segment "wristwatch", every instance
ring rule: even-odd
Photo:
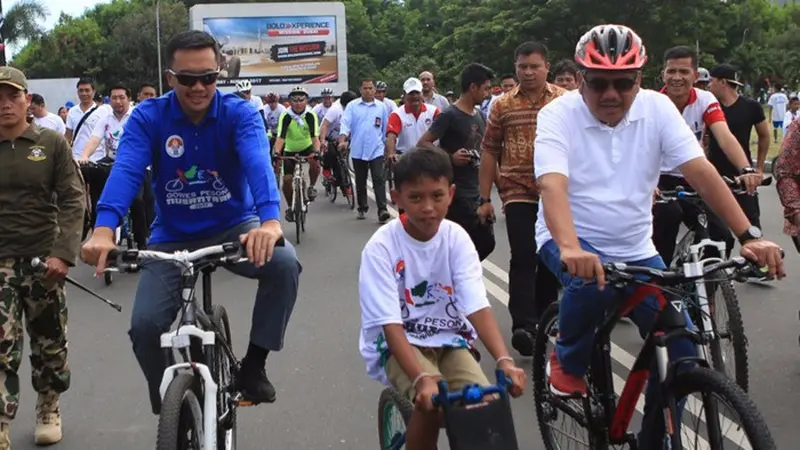
[[[757,240],[762,238],[762,234],[761,230],[757,227],[751,225],[742,235],[738,236],[738,240],[741,246],[748,242],[753,240]]]
[[[740,172],[741,176],[742,175],[757,173],[757,172],[754,168],[750,167],[744,167]]]
[[[491,198],[487,198],[481,197],[479,201],[479,206],[481,206],[487,203],[491,203]]]

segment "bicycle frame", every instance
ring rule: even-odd
[[[194,264],[188,263],[184,273],[181,277],[182,319],[177,329],[161,335],[160,340],[161,347],[169,361],[173,355],[174,350],[185,352],[190,348],[192,337],[200,340],[205,348],[206,361],[202,364],[185,357],[188,361],[173,364],[165,369],[160,386],[160,394],[163,399],[170,384],[180,370],[190,370],[202,378],[204,387],[203,410],[203,434],[202,439],[205,448],[214,448],[217,444],[217,424],[218,420],[217,405],[217,396],[219,388],[210,371],[212,353],[207,350],[212,350],[216,343],[216,332],[202,329],[196,326],[199,321],[203,327],[214,329],[205,312],[211,310],[211,270],[206,269],[202,270],[203,301],[203,310],[198,311],[194,285],[197,280]]]

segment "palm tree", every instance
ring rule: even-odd
[[[0,23],[0,34],[2,41],[5,45],[0,54],[0,65],[6,65],[5,48],[11,45],[13,46],[22,42],[37,39],[42,36],[43,30],[41,25],[46,19],[48,15],[48,10],[41,0],[21,0],[11,7],[2,17],[2,23]]]

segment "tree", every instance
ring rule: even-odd
[[[45,21],[48,15],[47,9],[40,0],[22,0],[14,5],[4,14],[2,26],[0,26],[0,34],[6,47],[10,46],[14,46],[25,41],[34,41],[42,36],[42,28],[40,24]],[[5,56],[3,56],[3,63],[5,63]]]

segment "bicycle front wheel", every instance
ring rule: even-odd
[[[159,418],[156,450],[200,450],[203,445],[204,434],[202,406],[193,388],[195,377],[188,373],[182,373],[175,377],[170,384],[164,397]]]
[[[737,449],[770,450],[776,449],[776,445],[765,421],[754,403],[740,387],[722,373],[707,368],[697,367],[690,370],[678,372],[670,388],[676,399],[686,399],[680,430],[680,439],[683,449]],[[674,448],[678,437],[672,435],[672,442]],[[706,426],[705,430],[698,430],[701,424]]]
[[[711,275],[709,279],[718,280],[713,282],[716,286],[715,292],[709,299],[709,306],[713,324],[718,337],[709,344],[713,368],[726,374],[734,380],[746,393],[749,388],[749,369],[747,345],[742,316],[735,289],[733,285],[724,272],[720,271]]]
[[[294,202],[294,217],[296,232],[296,242],[299,246],[301,239],[301,226],[303,204],[303,200],[302,189],[299,183],[295,183],[293,196]]]
[[[413,409],[413,405],[397,391],[392,388],[386,388],[381,394],[379,402],[378,421],[378,426],[380,446],[380,450],[399,450],[403,448],[406,436],[407,425],[410,420]]]

